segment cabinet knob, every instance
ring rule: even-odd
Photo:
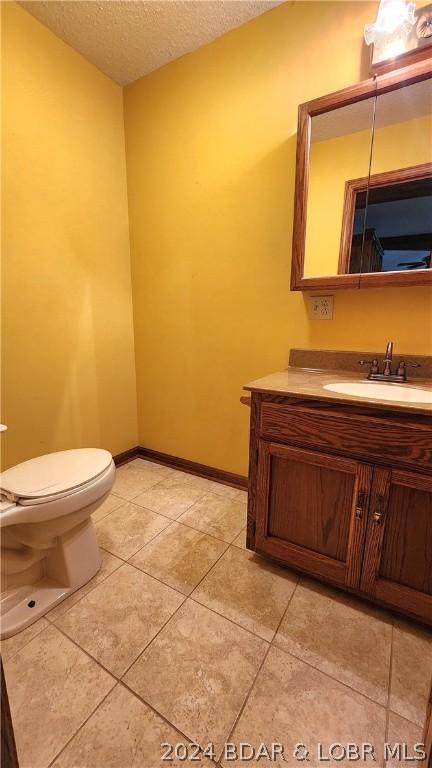
[[[358,493],[356,506],[355,509],[355,515],[356,519],[361,520],[363,517],[364,511],[365,497],[365,493],[366,492],[362,491]]]
[[[383,519],[384,513],[384,499],[382,496],[378,496],[376,501],[376,505],[375,509],[373,513],[373,520],[377,525],[381,524]]]

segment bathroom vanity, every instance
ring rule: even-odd
[[[389,400],[337,393],[324,388],[329,384],[361,382],[362,375],[354,372],[360,355],[291,350],[289,369],[255,381],[245,387],[251,394],[250,452],[247,545],[252,550],[432,625],[432,403]],[[432,380],[416,378],[403,385],[406,389],[419,388],[432,393]],[[427,371],[428,363],[423,363],[423,371]],[[326,369],[328,364],[340,370]]]

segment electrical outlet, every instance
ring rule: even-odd
[[[331,294],[330,296],[312,296],[310,299],[310,316],[312,319],[329,320],[333,320],[333,306],[334,298]]]

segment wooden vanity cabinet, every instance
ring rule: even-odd
[[[314,576],[359,593],[375,601],[432,624],[432,419],[316,401],[297,400],[288,397],[253,393],[251,407],[250,471],[247,544],[249,548]],[[399,443],[387,439],[399,432]]]

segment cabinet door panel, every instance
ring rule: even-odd
[[[377,468],[374,473],[361,588],[373,596],[410,612],[432,623],[432,479],[415,473],[395,471]]]
[[[257,551],[276,557],[294,566],[329,579],[337,583],[353,586],[359,585],[366,524],[369,491],[372,475],[372,467],[351,460],[260,441],[259,449],[257,522],[256,539]]]
[[[275,536],[340,561],[346,561],[349,536],[352,501],[356,479],[355,475],[329,467],[273,456],[271,466],[268,532],[270,536]]]
[[[432,494],[425,491],[393,483],[390,488],[388,505],[389,513],[387,520],[381,558],[380,573],[382,577],[412,588],[432,595]],[[405,542],[403,547],[399,546],[401,541]]]

